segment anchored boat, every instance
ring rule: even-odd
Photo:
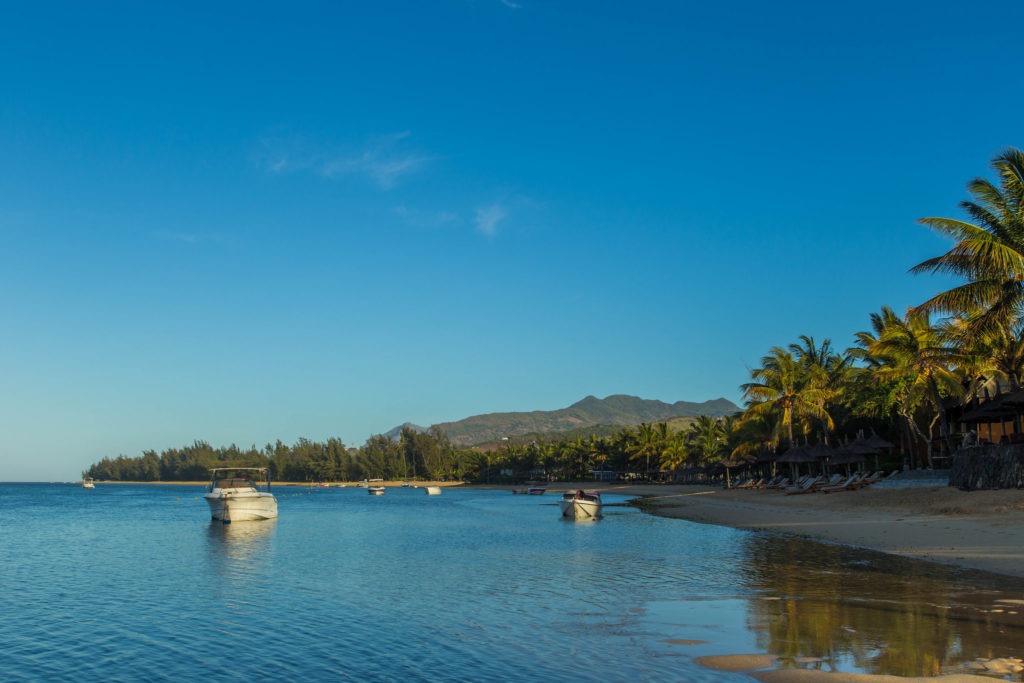
[[[585,491],[581,489],[574,492],[565,492],[560,501],[560,505],[563,517],[576,520],[600,519],[602,515],[602,502],[600,493],[596,491]]]
[[[212,519],[228,523],[236,521],[250,521],[276,518],[278,514],[277,500],[271,492],[270,473],[269,468],[213,468],[211,472],[211,480],[204,497],[210,508]]]

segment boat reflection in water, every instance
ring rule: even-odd
[[[227,525],[213,520],[208,526],[208,541],[211,561],[217,567],[218,573],[232,579],[249,580],[261,573],[271,554],[270,548],[276,528],[276,519],[260,521],[237,522]]]
[[[758,648],[780,658],[781,666],[914,677],[969,672],[994,674],[1000,664],[1008,666],[1011,680],[1020,680],[1013,661],[1024,657],[1024,599],[1023,580],[969,571],[857,549],[757,533],[747,541],[745,575],[749,587],[763,597],[748,601],[748,624],[753,630]]]

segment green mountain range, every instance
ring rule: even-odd
[[[566,408],[550,411],[510,412],[479,415],[452,422],[438,424],[455,446],[464,447],[498,441],[505,437],[575,432],[581,429],[602,426],[634,426],[643,423],[666,421],[675,418],[708,415],[714,417],[726,416],[741,411],[734,403],[724,398],[699,403],[683,401],[669,403],[626,395],[613,395],[603,399],[589,396]],[[402,427],[396,427],[389,435],[397,436]],[[418,429],[413,424],[402,425]]]

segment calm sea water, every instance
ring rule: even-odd
[[[740,674],[711,671],[693,662],[701,655],[772,652],[794,666],[911,675],[961,669],[979,658],[1024,656],[1024,587],[1016,582],[804,541],[654,517],[620,504],[625,499],[607,496],[604,520],[580,524],[560,520],[556,496],[515,496],[505,492],[446,489],[440,497],[415,489],[391,489],[380,498],[359,489],[277,488],[281,517],[272,522],[211,523],[200,487],[103,485],[89,491],[74,485],[0,484],[0,644],[0,676],[3,680],[146,681],[218,680],[533,681],[750,681]]]

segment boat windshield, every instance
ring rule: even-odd
[[[245,478],[229,478],[216,480],[213,487],[222,489],[231,488],[256,488],[256,487],[253,481]]]

